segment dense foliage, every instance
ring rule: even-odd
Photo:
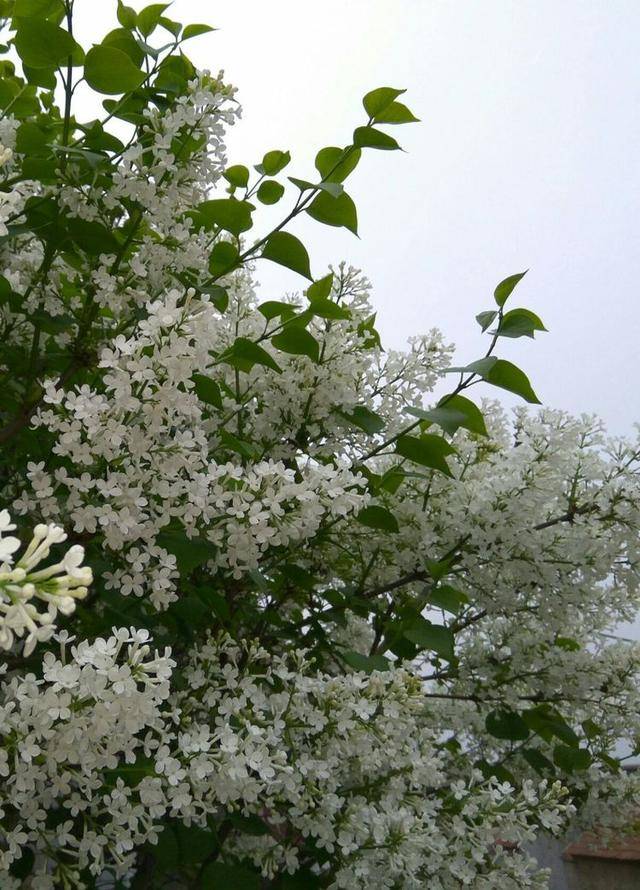
[[[508,417],[495,402],[469,400],[467,391],[480,383],[538,401],[526,374],[499,355],[501,341],[545,330],[535,312],[511,305],[522,274],[506,277],[477,321],[488,341],[481,359],[451,368],[452,350],[436,330],[412,339],[405,353],[382,349],[365,277],[346,265],[313,272],[307,248],[291,230],[298,215],[357,232],[357,208],[343,185],[368,151],[399,148],[387,126],[415,122],[398,89],[382,87],[364,96],[364,114],[347,147],[322,147],[307,178],[288,176],[290,153],[271,149],[251,168],[226,161],[223,132],[239,115],[234,92],[219,75],[195,70],[182,45],[210,28],[173,22],[164,3],[136,11],[117,3],[118,26],[88,50],[73,37],[73,0],[1,0],[7,42],[0,86],[0,388],[0,884],[4,887],[405,888],[520,888],[546,885],[522,846],[540,831],[556,831],[577,811],[604,816],[635,793],[616,756],[637,746],[639,651],[607,634],[638,609],[639,445],[607,438],[596,419],[525,407]],[[307,278],[300,295],[261,301],[252,282],[253,267],[267,259]],[[76,88],[105,96],[88,121],[75,117]],[[260,229],[260,204],[285,206],[275,228]]]

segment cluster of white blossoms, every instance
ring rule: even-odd
[[[149,780],[138,783],[134,795],[113,772],[119,764],[132,764],[148,750],[149,739],[166,725],[159,708],[169,695],[169,677],[175,664],[168,651],[151,653],[148,632],[115,628],[112,637],[74,644],[65,630],[56,635],[60,645],[59,658],[50,651],[45,653],[40,674],[12,675],[0,683],[0,754],[2,843],[0,847],[0,882],[4,888],[23,886],[11,877],[10,866],[29,851],[35,855],[33,886],[39,890],[63,886],[87,886],[80,873],[89,866],[94,875],[101,873],[108,864],[123,874],[131,863],[133,846],[157,835],[152,794],[145,796]]]
[[[190,654],[183,691],[170,695],[169,681],[175,664],[170,651],[152,653],[147,632],[114,628],[112,637],[75,645],[65,632],[58,635],[60,654],[46,653],[40,676],[13,677],[0,685],[0,776],[0,809],[5,830],[0,858],[1,886],[14,886],[9,869],[29,847],[35,856],[33,887],[84,886],[81,873],[127,875],[135,861],[135,847],[145,842],[157,844],[167,816],[201,827],[214,814],[228,832],[229,853],[251,859],[267,879],[281,870],[292,873],[307,865],[305,847],[310,841],[339,863],[330,887],[423,887],[426,881],[433,888],[543,886],[544,874],[530,884],[530,859],[512,847],[533,837],[536,824],[556,831],[571,808],[561,785],[527,781],[519,790],[473,771],[451,783],[447,770],[448,753],[429,727],[419,679],[402,669],[367,676],[359,672],[337,677],[317,672],[301,652],[273,657],[255,645],[238,646],[227,639],[208,642]],[[242,822],[253,819],[261,830],[243,834]],[[116,773],[121,762],[129,772],[127,784]]]
[[[544,410],[507,415],[493,402],[472,413],[423,412],[445,395],[453,350],[437,330],[412,338],[406,352],[381,348],[367,279],[345,263],[302,295],[262,301],[253,259],[258,247],[278,262],[307,274],[304,247],[282,228],[252,242],[247,221],[288,161],[285,152],[272,151],[253,169],[227,166],[223,130],[239,116],[232,88],[174,54],[167,64],[147,59],[156,79],[149,103],[135,96],[106,106],[132,137],[123,143],[97,122],[65,131],[54,113],[0,118],[0,252],[1,420],[0,522],[0,887],[48,890],[142,883],[141,887],[223,885],[218,867],[275,889],[288,873],[311,887],[454,890],[518,890],[547,884],[522,847],[540,831],[560,832],[577,807],[600,820],[638,796],[637,782],[616,772],[619,746],[640,750],[640,648],[608,637],[615,624],[634,617],[640,604],[640,445],[608,439],[597,420]],[[149,44],[132,40],[124,25],[109,37],[136,57]],[[187,858],[182,831],[204,840],[201,859]],[[299,209],[316,187],[294,177]],[[74,542],[55,563],[50,551],[68,537]],[[340,192],[341,184],[327,179],[322,196]],[[75,610],[92,584],[92,601]],[[29,83],[24,101],[38,104]],[[28,157],[34,139],[42,154]]]
[[[84,548],[78,545],[71,546],[60,561],[46,567],[35,570],[38,565],[49,558],[52,546],[65,541],[67,536],[62,527],[52,524],[39,524],[35,526],[31,540],[18,560],[13,556],[20,547],[20,539],[5,533],[16,529],[16,525],[10,521],[10,513],[5,509],[0,512],[0,649],[11,650],[16,638],[24,638],[23,654],[27,656],[34,650],[38,642],[49,640],[55,632],[57,613],[67,616],[74,612],[77,600],[85,598],[93,579],[91,567],[83,566]]]

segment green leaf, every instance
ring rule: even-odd
[[[516,366],[509,362],[492,356],[488,356],[463,367],[451,367],[446,369],[445,373],[471,373],[479,375],[487,382],[521,396],[528,402],[541,404],[532,388],[527,376]]]
[[[421,616],[417,616],[404,631],[404,636],[422,649],[430,650],[446,660],[450,661],[454,660],[454,636],[450,628],[442,625],[436,625]]]
[[[260,172],[264,172],[268,176],[274,176],[287,166],[291,159],[289,151],[272,150],[266,153],[263,158]]]
[[[497,361],[497,358],[493,356],[487,356],[464,366],[453,366],[446,369],[444,373],[474,373],[483,376],[494,366]]]
[[[200,203],[193,213],[194,221],[208,230],[218,227],[237,236],[251,228],[253,224],[251,214],[255,206],[246,201],[241,201],[234,198],[224,198],[222,199],[214,199]]]
[[[494,297],[498,306],[502,307],[519,282],[524,276],[528,270],[525,270],[525,272],[512,275],[506,278],[498,284],[494,292]]]
[[[313,187],[318,188],[335,198],[339,196],[344,193],[344,188],[342,184],[333,182],[326,182],[322,181]]]
[[[506,313],[503,317],[497,330],[497,334],[500,336],[516,338],[523,336],[534,338],[535,331],[547,331],[541,320],[536,314],[525,308],[516,308]]]
[[[382,417],[365,406],[357,406],[349,413],[342,411],[339,414],[350,423],[371,435],[378,433],[385,427],[385,422]]]
[[[32,68],[54,68],[67,59],[81,48],[67,31],[47,19],[26,17],[13,19],[17,30],[14,40],[16,50],[23,63]]]
[[[585,735],[588,739],[592,739],[596,738],[603,733],[603,728],[598,724],[594,722],[591,718],[587,718],[587,719],[583,721],[581,725]]]
[[[102,47],[112,47],[121,51],[127,55],[136,69],[139,69],[144,60],[145,55],[136,39],[131,32],[124,28],[117,28],[108,33],[103,39],[101,43]],[[118,106],[121,103],[113,103]]]
[[[394,446],[397,454],[423,466],[438,470],[448,476],[453,476],[444,456],[455,453],[455,449],[442,437],[435,435],[425,435],[419,438],[405,435],[399,437]]]
[[[205,24],[192,24],[185,26],[182,36],[183,41],[217,30],[214,28]]]
[[[113,254],[118,251],[119,245],[112,233],[99,223],[91,220],[85,220],[75,217],[70,217],[67,221],[67,229],[73,241],[90,256],[98,256],[102,254]]]
[[[296,355],[306,355],[316,363],[319,359],[319,346],[318,342],[308,331],[301,327],[294,325],[289,325],[271,339],[271,343],[279,350],[286,353]]]
[[[407,91],[404,89],[399,89],[387,87],[381,87],[367,93],[363,99],[363,105],[369,117],[374,119],[383,112],[402,94]]]
[[[15,855],[20,857],[13,860],[9,869],[11,875],[16,878],[21,879],[26,883],[26,880],[32,872],[35,861],[35,855],[31,848],[25,846],[17,850]]]
[[[307,288],[306,293],[307,298],[312,302],[319,299],[327,299],[330,295],[332,289],[334,274],[330,273],[314,282]]]
[[[554,737],[572,747],[579,747],[579,738],[560,713],[545,704],[523,711],[522,718],[531,730],[548,742]]]
[[[157,26],[161,17],[170,4],[152,4],[137,13],[137,26],[139,31],[146,37],[150,35]]]
[[[527,402],[541,405],[540,401],[532,388],[529,380],[523,371],[509,361],[498,359],[496,361],[487,373],[480,375],[489,383],[495,386],[502,388],[522,397]]]
[[[212,275],[216,277],[220,277],[229,272],[238,265],[239,255],[237,247],[228,241],[219,241],[214,246],[211,253],[209,263],[209,269]]]
[[[498,314],[498,312],[494,310],[489,310],[480,313],[476,316],[476,320],[480,326],[483,332],[492,324]]]
[[[204,375],[196,373],[192,375],[192,379],[195,385],[195,391],[199,399],[205,403],[210,404],[219,409],[223,409],[223,404],[219,385],[215,381]]]
[[[591,766],[592,760],[591,756],[588,750],[564,745],[559,745],[554,748],[553,755],[554,763],[562,770],[569,773],[587,770]]]
[[[377,124],[403,124],[420,121],[413,114],[407,106],[400,102],[394,101],[374,117]]]
[[[478,407],[470,400],[460,395],[454,395],[443,399],[439,405],[432,409],[426,410],[415,408],[406,409],[407,413],[430,422],[438,424],[444,431],[452,435],[461,427],[480,435],[487,436],[488,434],[482,413]]]
[[[210,301],[220,312],[224,313],[228,307],[229,301],[228,291],[223,287],[219,285],[208,285],[200,288],[200,292],[203,294],[209,295]]]
[[[343,320],[350,319],[352,315],[349,309],[340,305],[334,301],[327,299],[316,299],[311,302],[308,311],[317,316],[331,320]]]
[[[515,712],[507,710],[496,710],[487,715],[485,722],[486,728],[489,734],[497,738],[513,741],[528,739],[530,732],[526,724],[520,715]]]
[[[353,200],[344,192],[335,197],[324,191],[316,196],[306,211],[314,219],[325,224],[338,227],[345,227],[352,232],[357,235],[357,212]]]
[[[369,674],[375,671],[388,671],[390,666],[388,659],[381,655],[368,656],[354,651],[348,651],[341,654],[344,661],[355,670]]]
[[[122,0],[118,0],[117,15],[118,21],[124,28],[132,29],[136,27],[137,17],[135,10],[130,7],[123,5]]]
[[[272,356],[261,346],[248,338],[240,337],[234,341],[232,346],[223,356],[224,361],[230,364],[238,366],[242,371],[249,371],[254,365],[258,364],[269,368],[279,373],[283,371]]]
[[[24,75],[29,84],[36,85],[48,90],[55,90],[57,82],[55,73],[52,69],[42,68],[31,68],[23,63],[23,69]]]
[[[162,874],[167,872],[177,870],[180,864],[180,851],[176,834],[172,827],[168,825],[162,829],[157,846],[154,847],[153,855],[155,868]]]
[[[285,191],[284,186],[275,180],[265,180],[260,185],[257,191],[257,198],[264,204],[269,205],[277,203],[283,195]]]
[[[315,166],[324,181],[340,183],[356,168],[361,156],[361,150],[352,146],[342,149],[337,147],[329,146],[320,150],[315,159]]]
[[[193,569],[211,559],[213,555],[214,547],[210,542],[200,538],[189,539],[184,532],[179,530],[164,530],[158,536],[157,541],[160,546],[176,557],[177,567],[181,574],[189,574]]]
[[[367,527],[379,530],[395,533],[399,533],[399,526],[396,517],[387,509],[379,505],[369,505],[361,510],[356,517],[358,522]]]
[[[101,45],[92,47],[87,53],[84,74],[88,84],[98,92],[111,95],[131,92],[141,85],[145,78],[144,72],[137,68],[126,53],[114,46]]]
[[[223,174],[224,178],[232,185],[236,187],[246,188],[249,180],[249,169],[243,165],[235,165],[226,169]]]
[[[15,0],[15,4],[12,10],[12,16],[16,18],[23,17],[30,17],[45,18],[60,8],[60,0]]]
[[[429,592],[429,603],[453,614],[457,614],[461,607],[469,603],[469,599],[466,594],[448,585],[442,585]]]
[[[199,886],[204,890],[260,890],[261,882],[259,874],[239,866],[216,861],[211,863],[203,870]]]
[[[359,127],[354,131],[353,138],[354,145],[360,148],[366,147],[384,150],[397,150],[401,148],[394,138],[383,132],[371,127]]]
[[[279,231],[269,236],[262,253],[262,257],[270,260],[291,269],[312,280],[309,257],[306,249],[300,240],[290,233]]]
[[[288,319],[294,316],[298,306],[280,301],[266,301],[257,307],[258,311],[264,316],[267,321],[277,317]]]
[[[541,775],[544,775],[549,772],[554,772],[554,767],[552,762],[536,749],[526,749],[521,752],[522,755],[532,768]]]

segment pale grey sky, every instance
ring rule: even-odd
[[[537,311],[550,330],[535,340],[506,341],[501,354],[519,363],[528,373],[542,401],[557,408],[600,413],[614,433],[627,433],[640,415],[636,370],[637,343],[640,335],[638,227],[640,204],[640,89],[637,35],[640,29],[640,2],[629,0],[325,0],[320,4],[295,0],[176,0],[169,14],[183,22],[208,22],[220,30],[192,41],[189,54],[199,66],[225,70],[228,80],[237,86],[245,117],[228,136],[230,163],[257,163],[268,148],[290,149],[294,160],[286,172],[304,178],[312,171],[315,151],[326,144],[347,144],[354,126],[362,122],[361,95],[380,84],[407,88],[406,101],[422,122],[392,130],[407,153],[368,152],[347,185],[359,208],[361,238],[305,220],[293,228],[308,243],[316,275],[329,263],[345,259],[363,268],[373,282],[380,329],[387,345],[400,347],[408,336],[438,325],[458,345],[460,359],[478,358],[483,344],[473,315],[491,306],[494,284],[511,273],[531,269],[512,299]],[[82,42],[115,26],[112,3],[78,0]],[[257,271],[266,299],[301,286],[298,276],[265,262]],[[137,9],[146,4],[128,0]]]

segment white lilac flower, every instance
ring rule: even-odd
[[[85,550],[79,545],[72,546],[61,561],[35,571],[33,570],[50,556],[51,547],[64,541],[67,535],[60,526],[39,524],[34,529],[32,538],[24,551],[13,566],[13,555],[21,546],[17,537],[0,537],[0,648],[10,649],[16,639],[24,638],[23,655],[30,655],[37,643],[51,639],[56,630],[55,621],[58,612],[69,616],[75,609],[76,601],[85,597],[92,582],[92,570],[82,565]],[[6,509],[0,512],[0,532],[16,529]]]

